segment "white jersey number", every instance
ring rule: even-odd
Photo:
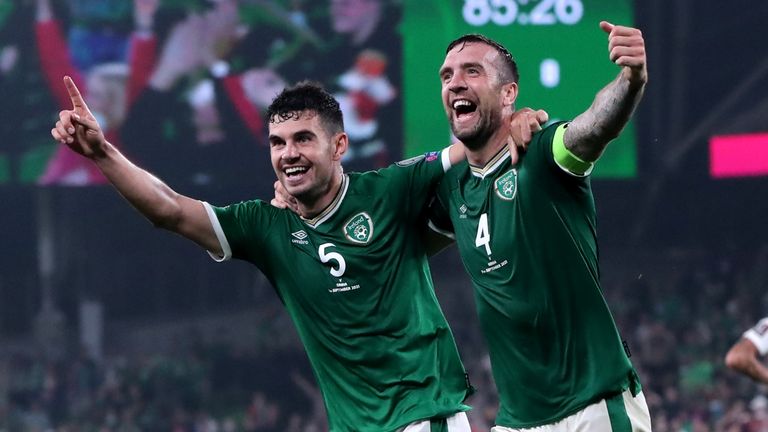
[[[340,253],[336,252],[330,252],[326,253],[326,249],[330,247],[335,247],[334,243],[325,243],[320,246],[318,251],[320,259],[322,263],[327,263],[331,261],[336,261],[338,267],[331,267],[330,274],[335,277],[341,277],[344,273],[346,269],[346,265],[345,261],[343,257]]]
[[[483,213],[480,217],[475,242],[477,247],[484,246],[486,251],[487,255],[491,256],[490,239],[490,234],[488,224],[488,220],[487,213]]]

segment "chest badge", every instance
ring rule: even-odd
[[[374,227],[371,217],[365,212],[361,212],[351,218],[344,227],[344,231],[345,235],[350,241],[361,244],[365,244],[368,243],[372,236]]]
[[[494,188],[497,195],[504,200],[512,200],[515,198],[517,190],[517,169],[513,168],[505,174],[497,179],[494,184]]]

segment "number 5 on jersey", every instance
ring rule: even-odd
[[[330,274],[335,277],[341,277],[344,273],[346,269],[346,263],[343,257],[340,253],[336,252],[327,252],[326,254],[326,249],[330,247],[335,247],[334,243],[326,243],[319,246],[318,252],[321,262],[325,264],[331,261],[335,261],[338,266],[331,267]]]
[[[478,227],[475,242],[477,247],[484,246],[487,254],[489,257],[491,254],[490,241],[490,234],[489,230],[487,213],[482,213],[479,219]]]

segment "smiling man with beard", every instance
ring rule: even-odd
[[[600,289],[595,211],[589,176],[593,166],[608,143],[620,133],[641,97],[647,78],[644,42],[639,30],[601,22],[600,26],[608,35],[610,59],[622,68],[618,77],[599,92],[590,108],[570,122],[556,122],[535,135],[525,153],[505,145],[507,134],[502,119],[514,111],[518,90],[518,68],[508,49],[481,35],[466,35],[449,44],[439,75],[442,83],[442,100],[454,135],[464,143],[467,159],[449,170],[440,184],[430,214],[430,227],[456,240],[464,266],[473,283],[479,320],[489,349],[492,371],[501,401],[493,432],[533,430],[538,432],[583,431],[650,431],[650,418],[639,380]]]

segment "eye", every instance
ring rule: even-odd
[[[469,67],[467,70],[468,74],[473,75],[478,75],[480,72],[479,68],[475,67]]]
[[[452,78],[452,74],[448,73],[444,73],[441,77],[442,82],[446,83],[447,82]]]

